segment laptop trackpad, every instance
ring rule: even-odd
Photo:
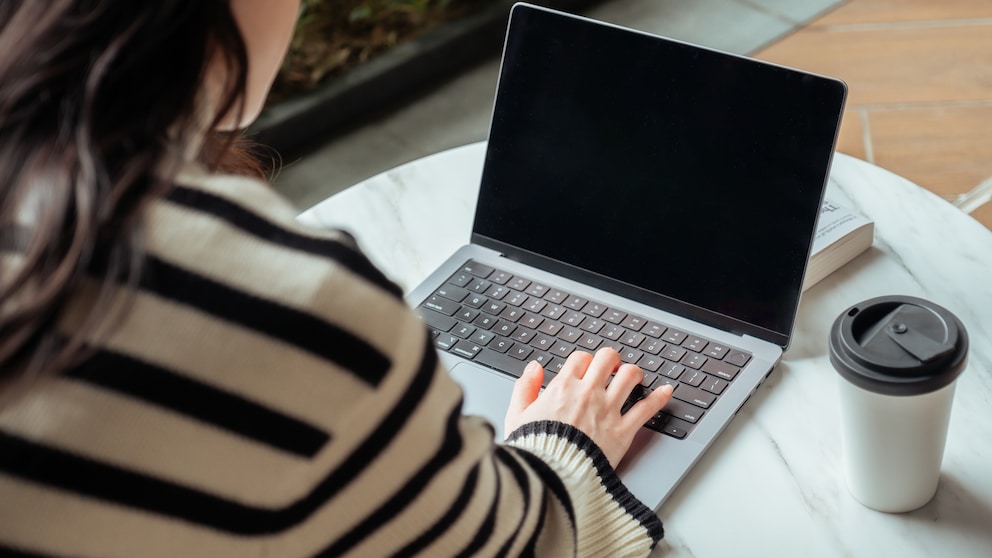
[[[465,399],[463,409],[463,413],[467,415],[477,415],[487,418],[495,429],[497,442],[504,440],[503,425],[505,416],[512,394],[514,382],[510,377],[470,363],[463,362],[456,365],[450,370],[450,374],[456,382],[462,386]]]

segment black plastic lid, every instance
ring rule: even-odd
[[[967,360],[968,338],[964,325],[950,312],[937,304],[918,298],[898,295],[869,299],[853,306],[838,317],[831,328],[829,345],[830,361],[838,372],[849,381],[862,388],[880,394],[902,396],[918,395],[935,391],[952,383],[964,369]]]

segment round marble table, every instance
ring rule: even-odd
[[[992,556],[992,234],[976,221],[925,190],[887,171],[839,153],[832,166],[827,198],[860,211],[876,222],[874,246],[803,294],[792,344],[780,365],[661,508],[667,535],[652,556],[738,557],[769,556],[839,557]],[[838,313],[861,300],[887,294],[907,294],[930,299],[954,312],[966,326],[971,338],[970,364],[958,382],[938,493],[928,505],[914,512],[899,515],[876,512],[860,505],[846,490],[842,472],[836,377],[827,357],[827,330]],[[433,155],[380,174],[325,200],[299,216],[305,223],[349,229],[378,266],[409,290],[468,239],[486,144],[480,142]]]

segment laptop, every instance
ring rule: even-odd
[[[499,439],[514,380],[531,359],[543,363],[548,381],[572,351],[612,346],[645,372],[645,381],[631,393],[631,402],[666,383],[675,386],[673,401],[641,429],[617,473],[642,502],[657,509],[778,363],[789,344],[846,94],[846,86],[840,81],[532,5],[516,4],[511,9],[471,238],[407,297],[430,329],[442,359],[465,393],[465,413],[488,417]]]

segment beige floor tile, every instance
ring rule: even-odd
[[[813,23],[816,26],[910,22],[930,20],[949,20],[979,18],[992,18],[992,3],[988,0],[851,0]]]
[[[971,190],[992,175],[992,103],[986,106],[960,106],[891,110],[871,110],[867,114],[873,160],[876,164],[893,171],[942,196],[951,197]]]
[[[900,103],[929,103],[951,101],[992,100],[992,21],[981,24],[944,27],[901,29],[832,31],[815,28],[807,28],[757,53],[757,57],[779,63],[829,75],[845,80],[849,86],[848,106]]]
[[[842,153],[864,160],[868,159],[863,138],[862,118],[861,111],[857,110],[846,110],[843,116],[841,127],[839,132],[836,150]]]
[[[971,213],[971,216],[990,229],[990,234],[992,234],[992,202],[988,202],[981,206]]]

